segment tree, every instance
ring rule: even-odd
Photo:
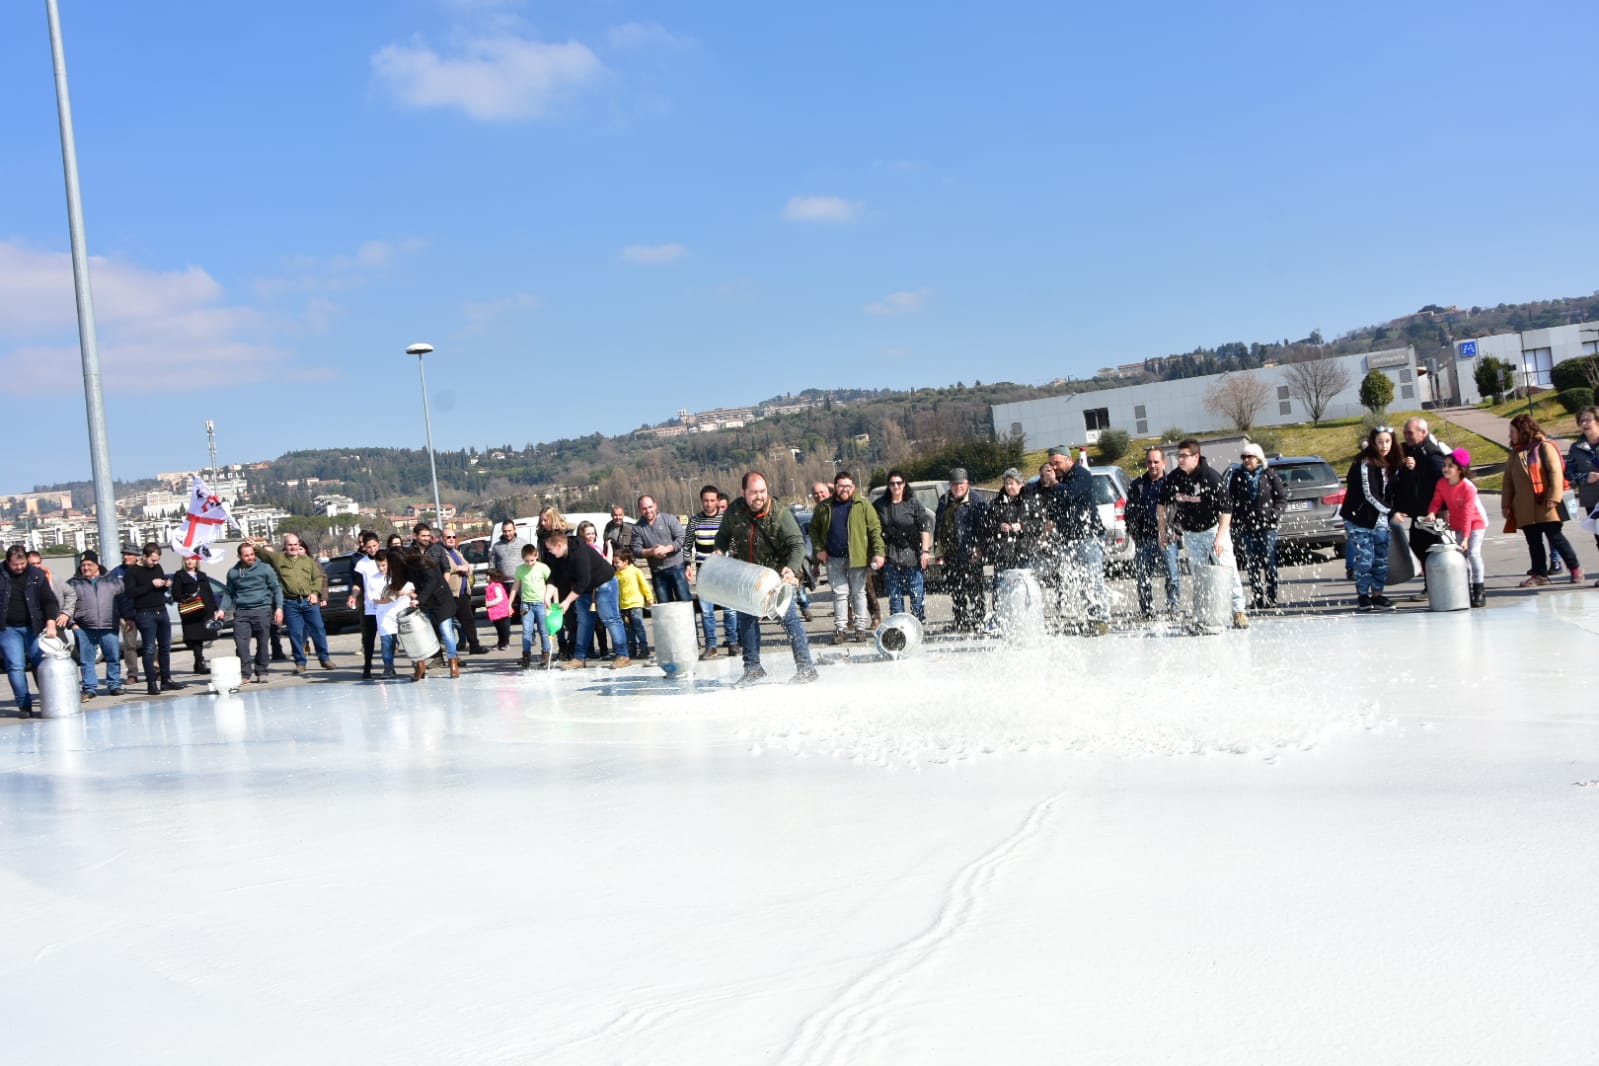
[[[1368,372],[1361,384],[1359,396],[1361,404],[1375,415],[1385,410],[1394,397],[1394,387],[1390,378],[1380,370],[1374,370]]]
[[[1351,385],[1351,376],[1348,366],[1341,358],[1332,356],[1319,356],[1286,366],[1285,374],[1290,394],[1304,405],[1310,415],[1313,425],[1318,425],[1333,398]]]
[[[1270,393],[1270,386],[1251,372],[1224,374],[1208,388],[1203,398],[1203,406],[1213,414],[1225,419],[1240,430],[1247,432],[1266,403]]]
[[[1514,388],[1514,380],[1515,368],[1510,364],[1491,356],[1483,356],[1478,362],[1474,372],[1474,380],[1479,394],[1492,398],[1493,402],[1499,403],[1502,397]]]

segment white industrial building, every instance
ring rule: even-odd
[[[1514,367],[1518,386],[1547,389],[1552,387],[1551,372],[1555,365],[1570,359],[1599,354],[1599,322],[1586,322],[1513,333],[1508,333],[1454,342],[1457,395],[1464,404],[1475,404],[1482,399],[1475,382],[1475,371],[1479,359],[1492,356]]]
[[[992,406],[993,429],[999,438],[1021,437],[1029,449],[1065,444],[1095,443],[1103,430],[1120,429],[1137,438],[1156,436],[1175,426],[1192,433],[1210,433],[1233,428],[1228,419],[1205,408],[1205,394],[1224,374],[1147,383]],[[1335,395],[1323,412],[1323,421],[1365,414],[1358,397],[1361,381],[1371,369],[1381,370],[1394,382],[1394,407],[1411,410],[1434,402],[1427,375],[1419,375],[1414,349],[1409,347],[1337,357],[1348,369],[1349,387]],[[1241,372],[1255,375],[1269,385],[1268,400],[1254,421],[1255,427],[1309,422],[1310,416],[1303,402],[1292,394],[1285,364]]]

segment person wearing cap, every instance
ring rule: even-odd
[[[96,551],[82,553],[78,574],[65,583],[57,627],[75,626],[77,630],[76,648],[79,656],[82,697],[92,699],[97,693],[99,683],[96,656],[97,651],[104,657],[108,693],[114,697],[123,693],[118,603],[124,588],[121,580],[102,571]]]
[[[956,467],[949,472],[949,490],[939,499],[934,522],[934,543],[935,561],[942,565],[945,585],[951,598],[954,630],[976,632],[982,628],[985,611],[983,584],[983,506],[971,496],[967,469]]]
[[[1062,581],[1062,596],[1075,587],[1086,599],[1088,634],[1101,635],[1109,632],[1109,592],[1104,571],[1104,528],[1094,496],[1093,476],[1089,468],[1069,447],[1057,446],[1049,450],[1048,461],[1055,470],[1058,484],[1050,496],[1047,517],[1062,546],[1064,571]]]
[[[1249,624],[1231,539],[1231,501],[1220,474],[1203,458],[1199,442],[1189,437],[1178,444],[1176,469],[1167,476],[1156,515],[1161,544],[1181,543],[1192,565],[1208,564],[1231,568],[1231,601],[1234,628],[1245,629]],[[1200,628],[1201,624],[1197,619],[1193,626]]]
[[[1158,571],[1164,579],[1166,613],[1174,615],[1179,611],[1181,602],[1179,548],[1177,543],[1162,544],[1159,535],[1157,509],[1168,471],[1164,449],[1150,446],[1146,451],[1144,472],[1130,484],[1125,507],[1126,527],[1135,547],[1134,574],[1141,615],[1146,619],[1154,618],[1153,578]]]
[[[141,552],[132,544],[121,547],[121,564],[110,571],[109,575],[124,586],[117,600],[117,615],[120,627],[124,677],[128,683],[137,685],[140,681],[139,670],[140,663],[138,650],[139,634],[131,598],[126,589],[127,576],[130,569],[139,565]]]
[[[1260,444],[1249,442],[1241,450],[1240,467],[1232,472],[1226,483],[1232,511],[1232,527],[1239,563],[1248,574],[1254,610],[1276,608],[1278,597],[1278,571],[1276,552],[1279,522],[1287,504],[1287,490],[1279,475],[1268,466]]]
[[[41,635],[55,637],[60,607],[42,568],[28,565],[26,551],[20,543],[7,548],[5,565],[0,571],[0,646],[11,688],[17,700],[20,717],[28,718],[32,713],[32,698],[28,685],[28,668],[37,666],[41,657],[38,645]]]
[[[883,565],[885,549],[880,521],[874,507],[856,498],[854,478],[849,472],[839,471],[834,480],[832,499],[815,509],[811,524],[812,538],[820,560],[826,566],[834,598],[834,643],[841,644],[848,640],[863,642],[869,629],[870,610],[867,602],[866,587],[872,573]],[[853,631],[848,627],[852,614],[854,621]]]

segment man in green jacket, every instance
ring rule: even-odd
[[[791,511],[773,505],[764,474],[752,471],[744,475],[742,498],[734,502],[726,513],[714,541],[715,553],[777,570],[785,582],[798,585],[798,573],[804,564],[804,538]],[[782,621],[790,642],[797,670],[790,684],[805,684],[817,680],[797,597],[792,598]],[[767,676],[760,662],[760,617],[736,612],[737,625],[745,670],[735,687],[752,685]]]
[[[289,635],[296,674],[304,674],[308,664],[304,643],[309,635],[322,669],[333,669],[322,612],[322,603],[326,593],[327,579],[321,565],[310,556],[298,535],[288,532],[284,537],[282,553],[274,551],[264,538],[255,538],[258,553],[275,571],[282,586],[283,612]]]
[[[810,532],[819,560],[826,565],[834,599],[835,645],[849,640],[864,641],[870,618],[866,589],[871,573],[884,565],[885,547],[880,520],[874,507],[856,498],[854,480],[851,474],[842,471],[835,476],[833,496],[824,503],[819,503],[813,515]],[[847,631],[852,606],[856,628],[852,635]]]

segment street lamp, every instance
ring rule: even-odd
[[[442,527],[443,522],[442,511],[431,430],[431,424],[425,377],[424,356],[434,351],[434,347],[427,343],[415,343],[405,348],[406,354],[417,356],[420,375],[426,432],[435,505],[436,522]]]

